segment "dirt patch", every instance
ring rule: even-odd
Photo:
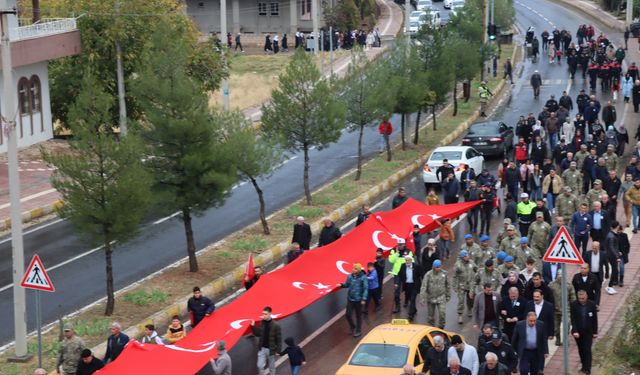
[[[18,155],[19,161],[23,162],[32,161],[38,161],[42,160],[41,155],[40,148],[42,147],[47,151],[53,153],[63,153],[69,150],[69,146],[67,141],[62,139],[52,139],[24,148],[23,148],[18,151]],[[0,155],[0,163],[7,163],[7,155],[8,154],[4,153]]]

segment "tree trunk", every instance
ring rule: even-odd
[[[40,0],[32,0],[32,23],[36,23],[36,22],[40,21],[41,17],[40,4]]]
[[[457,114],[458,105],[457,100],[457,82],[454,83],[453,96],[453,102],[454,106],[453,107],[453,111],[452,116],[456,116]]]
[[[303,183],[306,200],[307,205],[312,205],[312,197],[310,192],[309,183],[309,145],[305,142],[303,146],[304,160],[304,164]]]
[[[433,126],[433,130],[435,131],[437,130],[436,119],[436,107],[434,104],[432,107],[431,105],[432,122]]]
[[[405,138],[405,113],[401,114],[401,147],[403,151],[404,151],[406,147]]]
[[[357,169],[356,173],[355,180],[356,181],[360,180],[361,176],[362,168],[362,144],[364,128],[364,125],[360,125],[358,143],[358,150],[357,165]]]
[[[258,196],[259,201],[260,205],[260,210],[259,214],[261,223],[263,228],[263,233],[266,235],[270,235],[270,230],[266,219],[265,210],[265,203],[264,199],[263,192],[259,186],[255,178],[251,177],[250,176],[250,180]]]
[[[104,245],[105,251],[106,277],[106,287],[107,301],[105,309],[105,316],[110,316],[113,314],[115,305],[113,273],[112,256],[113,251],[112,246],[109,240],[105,236],[105,241]]]
[[[187,243],[187,250],[189,261],[189,272],[198,272],[198,264],[196,256],[196,252],[192,226],[192,217],[189,208],[183,208],[182,211],[185,232]]]
[[[417,113],[415,126],[414,137],[413,141],[414,145],[417,145],[419,140],[419,127],[421,116],[421,109],[419,109]]]
[[[384,137],[386,150],[387,154],[387,161],[391,161],[392,159],[392,155],[391,151],[389,135],[385,135]]]

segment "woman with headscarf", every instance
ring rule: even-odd
[[[266,34],[265,36],[265,40],[264,49],[265,54],[269,54],[268,53],[273,51],[272,46],[272,44],[270,34]]]
[[[273,38],[273,50],[274,54],[277,54],[279,51],[279,38],[277,34],[275,34]]]

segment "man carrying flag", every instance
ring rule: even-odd
[[[254,267],[253,259],[251,254],[249,254],[249,258],[247,263],[245,269],[244,275],[242,281],[242,285],[247,291],[257,282],[260,277],[262,273],[261,266]]]

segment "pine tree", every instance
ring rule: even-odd
[[[54,154],[42,150],[43,159],[49,164],[57,168],[52,176],[52,184],[60,193],[66,204],[59,211],[60,216],[69,220],[80,234],[93,244],[101,244],[105,252],[107,301],[105,315],[112,315],[115,306],[112,255],[115,247],[138,233],[140,223],[149,208],[151,200],[151,178],[142,163],[143,155],[143,147],[138,137],[131,133],[125,138],[118,140],[114,133],[110,112],[113,105],[112,97],[105,92],[93,76],[86,74],[75,102],[69,109],[69,125],[73,135],[68,153]]]

